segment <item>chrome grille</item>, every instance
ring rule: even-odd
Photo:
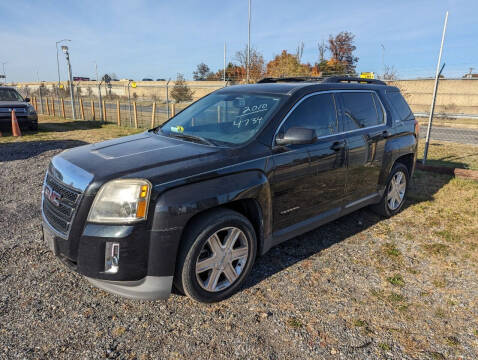
[[[71,227],[78,204],[82,193],[70,188],[50,175],[51,174],[47,174],[43,191],[43,212],[47,220],[52,227],[62,234],[67,235]],[[48,196],[45,196],[45,189],[48,187],[60,196],[54,203]]]

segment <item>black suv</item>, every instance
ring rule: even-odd
[[[18,123],[21,128],[36,131],[38,130],[38,117],[34,108],[29,102],[30,98],[23,98],[13,87],[0,86],[0,130],[11,130],[11,114],[12,110],[15,110]]]
[[[145,299],[167,298],[173,288],[200,302],[220,301],[236,291],[250,272],[256,256],[266,253],[271,247],[370,204],[383,216],[395,215],[403,206],[409,180],[414,170],[417,148],[417,123],[398,89],[380,81],[341,77],[321,79],[264,79],[259,84],[227,87],[214,92],[194,103],[161,126],[139,134],[67,150],[52,159],[44,181],[42,207],[44,236],[51,250],[68,266],[86,277],[94,285],[122,296]]]

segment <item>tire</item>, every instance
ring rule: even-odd
[[[32,122],[29,127],[30,131],[34,132],[38,132],[38,123],[36,122]]]
[[[190,224],[185,230],[185,236],[179,252],[174,282],[176,287],[192,299],[204,303],[211,303],[221,301],[233,295],[241,286],[251,270],[257,253],[257,240],[253,226],[247,218],[237,212],[227,209],[217,209],[201,215]]]
[[[401,163],[395,163],[387,180],[387,184],[381,201],[377,204],[372,206],[372,209],[379,214],[388,218],[395,215],[401,211],[405,202],[408,190],[409,178],[409,172],[407,167]],[[398,189],[396,188],[398,177],[402,176],[401,181],[404,181],[404,185],[401,185]],[[397,189],[398,193],[397,192],[391,193]]]

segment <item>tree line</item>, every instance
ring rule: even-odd
[[[250,59],[249,76],[250,82],[255,82],[265,77],[322,76],[326,76],[339,74],[350,75],[356,75],[355,68],[359,58],[354,55],[356,48],[354,44],[354,35],[350,32],[344,31],[334,36],[330,35],[327,42],[323,41],[318,44],[318,61],[313,64],[302,62],[302,58],[304,43],[300,42],[294,54],[284,50],[267,63],[266,62],[263,55],[256,49],[251,47],[250,52]],[[198,64],[196,69],[193,73],[193,79],[197,81],[211,80],[219,80],[243,82],[246,81],[247,71],[247,55],[248,51],[247,46],[243,50],[237,51],[233,59],[234,61],[227,64],[226,69],[219,69],[215,72],[211,71],[208,65],[204,63]]]

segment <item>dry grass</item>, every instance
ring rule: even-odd
[[[25,132],[22,137],[16,138],[6,134],[0,138],[0,143],[55,140],[78,140],[93,143],[109,139],[133,134],[145,131],[145,129],[140,129],[121,127],[110,123],[102,124],[96,121],[85,121],[79,120],[75,121],[39,115],[39,130],[37,133]]]
[[[447,118],[436,118],[436,116],[433,120],[433,125],[438,126],[467,129],[478,129],[478,119],[474,118],[457,119]],[[423,126],[427,126],[429,119],[422,117],[417,117],[418,122]]]
[[[429,148],[427,163],[429,165],[436,165],[449,166],[459,168],[478,170],[478,146],[441,141],[431,141]],[[423,157],[425,140],[421,140],[419,143],[418,155],[419,159]]]

